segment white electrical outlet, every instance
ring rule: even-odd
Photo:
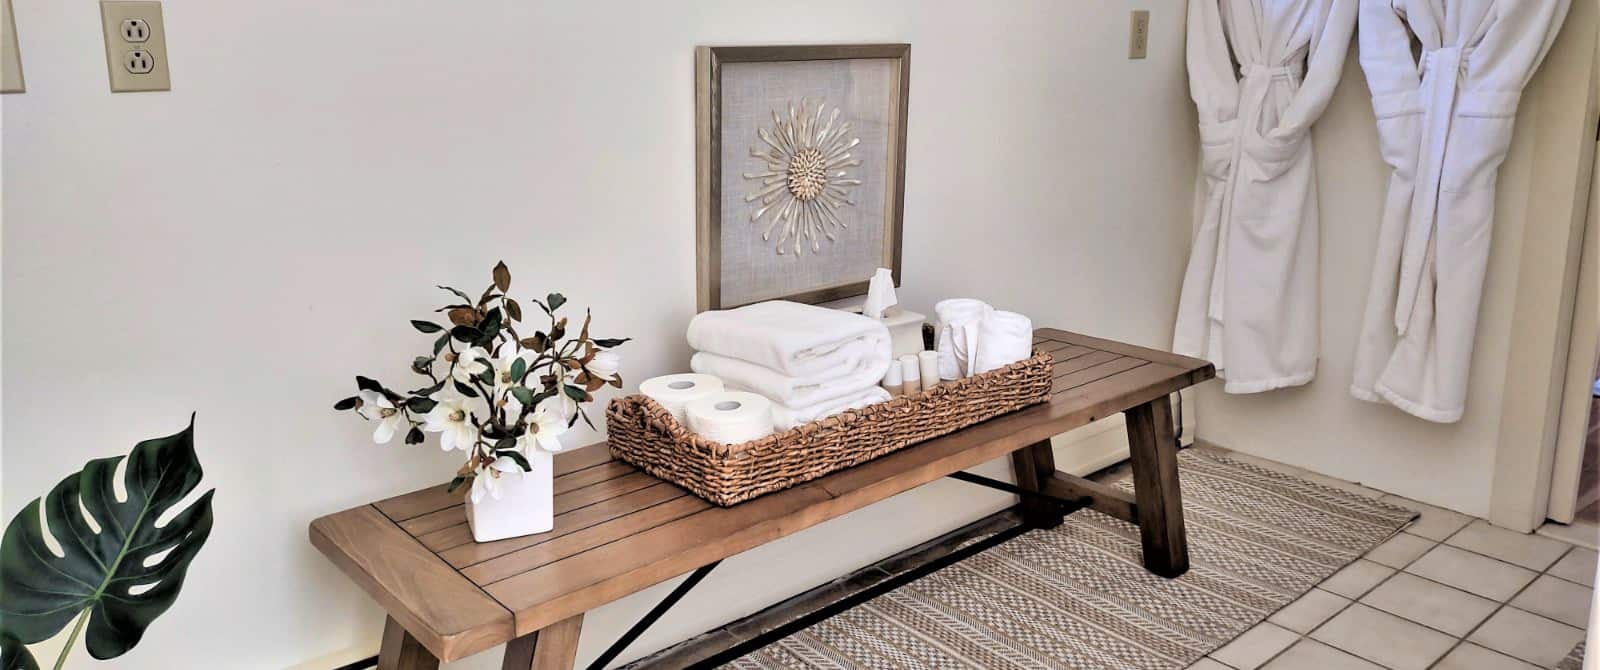
[[[152,1],[102,0],[101,4],[102,22],[111,92],[160,91],[170,90],[170,77],[161,3]]]
[[[20,49],[12,9],[11,0],[0,0],[0,93],[18,93],[26,91],[20,59]]]
[[[1149,35],[1149,22],[1150,12],[1146,10],[1135,10],[1131,12],[1130,22],[1129,59],[1145,59],[1147,54]]]

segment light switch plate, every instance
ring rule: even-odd
[[[161,3],[152,1],[103,0],[100,4],[111,92],[170,91],[170,78]]]
[[[1129,59],[1144,59],[1147,55],[1149,32],[1149,10],[1132,10],[1130,24]]]
[[[20,93],[25,91],[25,83],[20,58],[20,51],[11,0],[0,0],[0,93]]]

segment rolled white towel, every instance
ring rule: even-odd
[[[691,360],[691,367],[695,372],[718,377],[730,388],[758,393],[778,404],[793,407],[805,407],[837,399],[879,385],[892,362],[890,341],[884,337],[852,342],[841,349],[837,356],[839,363],[836,368],[808,377],[792,377],[754,363],[706,352],[696,353]]]
[[[960,379],[970,374],[971,354],[979,334],[978,324],[984,315],[994,310],[981,300],[958,298],[942,300],[934,306],[938,322],[936,349],[939,357],[938,366],[940,378],[946,380]]]
[[[851,409],[857,409],[890,400],[890,393],[877,385],[873,387],[860,392],[808,407],[793,408],[777,404],[772,405],[772,416],[777,430],[787,430],[806,423],[844,412]]]
[[[687,331],[688,344],[696,351],[706,352],[759,365],[792,377],[814,379],[839,372],[855,353],[852,343],[865,342],[875,348],[878,341],[889,342],[889,331],[881,321],[843,311],[784,301],[769,301],[729,310],[703,312],[692,319]]]
[[[1001,368],[1028,358],[1032,353],[1033,328],[1030,318],[1017,313],[997,310],[986,314],[979,322],[976,348],[972,357],[971,374],[978,374]]]

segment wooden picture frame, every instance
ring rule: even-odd
[[[697,310],[727,309],[763,300],[782,299],[816,304],[865,294],[870,270],[858,277],[839,278],[782,294],[739,300],[737,291],[727,291],[723,280],[724,170],[742,171],[742,165],[724,165],[723,85],[724,69],[728,64],[874,59],[891,61],[893,69],[887,78],[893,90],[885,93],[889,102],[882,134],[889,146],[883,148],[882,178],[874,184],[880,188],[883,203],[881,267],[891,268],[897,286],[901,276],[906,128],[909,94],[910,44],[827,45],[696,47],[696,198],[697,242]]]

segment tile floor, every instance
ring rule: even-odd
[[[1421,517],[1406,529],[1243,635],[1191,666],[1191,670],[1382,670],[1531,670],[1554,667],[1585,635],[1596,566],[1596,551],[1547,537],[1514,533],[1474,518],[1270,462],[1258,463],[1420,511]]]

